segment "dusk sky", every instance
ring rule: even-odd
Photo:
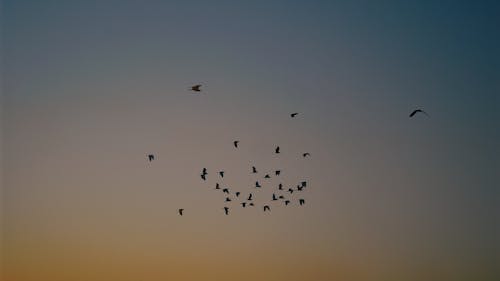
[[[2,0],[0,12],[1,168],[1,281],[123,281],[198,280],[341,281],[500,280],[500,32],[500,3],[493,1],[290,1],[46,0]],[[242,208],[236,199],[226,204],[216,182],[235,191],[256,193],[255,208]],[[289,188],[304,180],[309,184],[302,193],[284,194],[293,202],[289,206],[269,200],[280,182]],[[283,173],[266,181],[261,177],[278,169]],[[202,83],[202,93],[193,93],[189,88]],[[206,182],[199,177],[203,167],[209,170]],[[429,114],[408,115],[419,107]],[[256,178],[264,184],[260,191],[254,189]],[[215,174],[222,169],[226,172],[223,180]],[[264,204],[271,205],[271,212],[261,211]],[[154,153],[156,160],[149,162],[146,155]],[[253,165],[260,171],[256,176],[250,172]],[[223,206],[230,206],[230,214],[225,216]],[[298,198],[306,199],[305,206],[298,205]],[[278,144],[282,153],[273,153]]]

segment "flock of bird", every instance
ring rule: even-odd
[[[223,188],[219,182],[215,182],[215,190],[221,191],[225,196],[224,202],[227,206],[231,202],[238,201],[242,208],[250,207],[254,207],[254,193],[258,192],[262,188],[262,184],[257,179],[254,186],[255,190],[254,192],[250,192],[244,196],[240,191],[233,191],[227,187]],[[289,187],[286,191],[282,183],[278,184],[269,201],[270,202],[276,202],[281,201],[284,206],[292,204],[292,198],[294,191],[295,193],[302,192],[307,186],[307,181],[302,181],[294,187]],[[419,113],[425,114],[428,118],[430,116],[423,110],[419,108],[412,111],[409,115],[410,118]],[[208,173],[207,168],[203,168],[200,175],[201,181],[206,181]],[[190,90],[194,92],[201,92],[202,85],[198,84],[191,87]],[[264,212],[268,212],[272,209],[269,204],[264,204],[262,208]],[[226,171],[219,171],[216,173],[222,182]],[[230,208],[225,205],[222,209],[226,215],[229,215]],[[155,160],[155,154],[148,154],[147,157],[150,162]],[[256,167],[252,165],[250,173],[255,174],[259,173]],[[301,206],[305,204],[305,198],[300,198],[296,201]],[[236,139],[233,143],[234,148],[238,149],[240,141]],[[274,170],[274,176],[278,178],[281,174],[281,170]],[[276,146],[274,152],[276,154],[281,154],[280,146]],[[303,158],[311,156],[309,152],[305,152],[301,154]],[[262,177],[266,180],[271,178],[271,174],[267,173]],[[295,112],[290,114],[290,118],[295,118],[299,113]],[[181,217],[184,212],[183,208],[178,209],[178,213]],[[289,193],[288,198],[283,194]]]

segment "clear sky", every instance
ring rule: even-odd
[[[1,17],[2,39],[2,145],[3,281],[262,280],[370,281],[375,280],[499,280],[499,255],[500,63],[500,4],[491,1],[182,1],[4,0]],[[224,204],[222,192],[214,190],[216,182],[245,194],[252,191],[255,178],[279,168],[283,175],[267,180],[255,200],[256,208],[239,208],[236,201]],[[288,207],[268,200],[279,182],[292,187],[302,180],[308,180],[307,191],[289,196],[294,202]],[[430,114],[408,118],[409,112],[420,107]],[[189,86],[202,83],[202,94],[191,94]],[[206,183],[198,176],[204,166],[209,173]],[[225,179],[216,178],[215,171],[226,170]],[[154,152],[157,159],[149,164],[145,156]],[[250,174],[252,164],[260,170],[258,176]],[[263,204],[271,204],[271,212],[262,212]],[[230,216],[224,216],[223,206],[230,206]],[[238,150],[231,145],[236,138],[241,141]],[[281,155],[273,154],[275,145],[281,146]],[[305,206],[297,206],[299,197],[307,200]],[[301,153],[308,151],[312,157],[303,160]],[[185,208],[183,217],[176,214],[179,208]],[[301,113],[291,120],[291,112]]]

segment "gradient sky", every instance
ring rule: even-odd
[[[1,17],[2,39],[2,191],[3,277],[4,281],[269,280],[365,281],[372,280],[499,280],[500,233],[499,229],[500,89],[500,5],[493,1],[110,1],[4,0]],[[223,215],[223,195],[213,190],[216,181],[211,173],[206,183],[198,177],[203,166],[211,172],[226,169],[225,185],[246,192],[253,189],[252,164],[261,170],[282,169],[285,186],[307,179],[306,206],[273,207],[271,213],[234,207],[230,216]],[[415,107],[423,107],[431,116],[407,117]],[[203,95],[192,95],[187,89],[195,83],[203,84]],[[154,153],[158,159],[148,164],[146,154]],[[271,152],[280,144],[283,153],[277,157]],[[313,156],[305,161],[299,155],[306,150]],[[232,140],[239,139],[242,148],[234,150]],[[295,120],[288,117],[295,110],[301,113]],[[185,208],[185,216],[177,216],[177,208]],[[267,200],[258,198],[259,207]]]

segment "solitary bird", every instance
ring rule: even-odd
[[[193,86],[192,85],[191,90],[195,92],[199,92],[202,90],[200,89],[201,85],[199,84]]]
[[[302,187],[306,187],[307,186],[307,182],[306,181],[302,181],[301,183]]]
[[[273,193],[272,197],[272,201],[276,201],[279,199],[277,199],[275,194]]]
[[[244,209],[246,206],[246,202],[242,202],[241,204]]]
[[[302,186],[299,186],[298,184],[297,189],[297,191],[303,191],[301,190],[305,187]]]
[[[207,169],[205,168],[203,168],[202,172],[203,174],[207,174]]]
[[[250,201],[252,200],[252,194],[250,193],[247,200]]]
[[[237,140],[233,142],[233,143],[236,149],[237,148],[238,148],[239,141]]]
[[[281,182],[278,187],[279,190],[283,190],[283,186]]]
[[[299,199],[299,204],[301,205],[305,204],[305,200],[303,199]]]
[[[254,204],[255,203],[251,202],[250,201],[249,206],[254,206]]]
[[[225,214],[228,215],[229,212],[229,208],[228,207],[224,207]]]
[[[179,209],[178,211],[180,216],[181,215],[182,217],[184,209]]]
[[[224,188],[222,191],[224,192],[222,193],[226,193],[229,194],[229,192],[228,188]]]
[[[260,188],[261,186],[258,181],[256,181],[255,186],[256,188]]]
[[[296,112],[291,114],[290,113],[291,118],[293,118],[299,114]]]
[[[289,187],[288,192],[290,192],[290,194],[292,194],[294,190],[290,188]]]
[[[275,175],[280,175],[281,171],[280,170],[276,170],[275,173]]]
[[[231,199],[228,197],[226,197],[225,202],[231,202]]]
[[[280,148],[278,145],[275,149],[275,153],[278,154],[280,153]]]
[[[303,153],[302,155],[304,158],[311,155],[309,154],[311,153],[305,152],[307,153]]]
[[[268,174],[266,174],[264,178],[270,178],[270,175]]]
[[[280,194],[279,199],[285,199],[285,198],[282,194],[281,196]]]
[[[220,171],[219,174],[221,177],[224,177],[224,171]]]
[[[236,197],[239,197],[240,193],[241,192],[237,192],[235,193]]]
[[[152,154],[150,154],[149,153],[148,158],[150,162],[154,160],[155,158],[156,157]]]
[[[220,187],[219,183],[216,183],[216,185],[215,189],[220,189]]]
[[[286,206],[291,202],[289,200],[285,200],[284,202]]]
[[[257,173],[257,170],[255,166],[252,166],[252,173]]]
[[[206,180],[206,174],[202,174],[200,175],[203,180]]]
[[[412,112],[411,113],[409,116],[410,118],[417,114],[418,113],[422,113],[429,117],[429,116],[426,112],[421,109],[417,109]]]
[[[270,211],[270,207],[267,205],[265,205],[263,209],[264,209],[264,213],[267,209],[267,211]]]

